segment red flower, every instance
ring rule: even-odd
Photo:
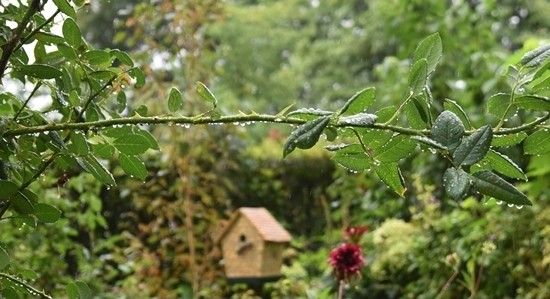
[[[351,226],[346,228],[345,227],[344,234],[346,238],[346,239],[354,243],[359,243],[360,240],[363,234],[364,234],[368,231],[368,227],[366,226]]]
[[[333,269],[335,276],[340,280],[347,280],[360,273],[361,269],[364,265],[364,259],[362,253],[361,247],[359,245],[351,243],[344,243],[333,249],[330,253],[329,262]]]

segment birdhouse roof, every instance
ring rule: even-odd
[[[246,217],[255,228],[263,240],[273,242],[288,242],[291,240],[291,236],[271,214],[267,209],[261,207],[259,208],[242,207],[238,209],[237,213],[232,217],[217,239],[221,241],[241,216]]]

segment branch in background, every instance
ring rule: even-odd
[[[30,285],[25,281],[12,275],[5,273],[1,273],[0,271],[0,278],[2,278],[10,281],[26,289],[26,291],[30,294],[34,296],[39,296],[39,298],[53,299],[53,297],[47,294],[43,291],[40,291]]]
[[[21,40],[20,44],[16,47],[14,51],[16,51],[18,50],[37,33],[43,28],[54,20],[54,19],[60,12],[59,8],[58,10],[43,23],[26,36]]]
[[[34,14],[40,10],[40,0],[32,0],[26,12],[21,21],[18,25],[13,32],[12,36],[7,43],[3,45],[2,50],[2,55],[0,58],[0,84],[3,77],[8,64],[10,58],[13,53],[17,48],[21,42],[22,36],[28,24],[32,18]]]

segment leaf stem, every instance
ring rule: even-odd
[[[25,281],[12,275],[5,273],[1,273],[0,271],[0,278],[2,278],[10,281],[25,288],[30,294],[40,296],[40,298],[43,298],[52,299],[52,296],[49,295],[44,292],[37,289],[32,286]]]
[[[408,102],[412,97],[414,93],[412,92],[410,92],[408,96],[400,105],[389,120],[384,123],[385,124],[389,124],[396,119],[399,114],[403,108]]]
[[[20,114],[28,104],[30,100],[34,95],[39,88],[40,88],[42,84],[43,83],[39,81],[31,92],[26,100],[14,116],[13,119],[15,122]]]

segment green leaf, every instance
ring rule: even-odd
[[[523,95],[525,96],[520,96],[516,98],[514,102],[517,106],[522,108],[524,109],[540,111],[550,111],[550,100],[546,97],[539,96],[535,95]]]
[[[442,54],[442,42],[438,32],[437,32],[430,35],[421,41],[418,45],[414,53],[413,61],[416,62],[422,59],[427,59],[427,66],[428,74],[434,71],[441,58]]]
[[[411,136],[410,138],[423,144],[436,149],[443,150],[448,150],[448,148],[447,147],[432,139],[422,136]]]
[[[424,57],[414,63],[410,71],[409,78],[408,83],[409,81],[409,86],[412,93],[417,94],[421,94],[426,84],[428,72],[427,67],[427,61]]]
[[[445,171],[443,179],[443,183],[445,187],[446,194],[450,197],[455,200],[460,200],[466,196],[469,190],[470,186],[470,178],[468,174],[461,169],[453,168],[449,168]]]
[[[527,67],[534,67],[539,65],[543,62],[549,57],[550,57],[550,44],[547,44],[526,53],[521,59],[520,63],[526,66]]]
[[[183,98],[181,92],[176,88],[172,88],[169,95],[168,104],[169,111],[174,112],[178,111],[179,110],[183,107]]]
[[[87,155],[89,152],[89,147],[85,137],[82,133],[78,132],[71,132],[70,137],[71,143],[68,147],[71,152],[77,155],[82,156]]]
[[[407,136],[403,135],[396,135],[398,136],[391,137],[389,141],[376,151],[376,156],[375,154],[374,159],[380,161],[384,163],[389,162],[396,162],[408,156],[413,153],[416,147],[416,143]]]
[[[359,113],[354,115],[343,117],[341,117],[338,122],[339,125],[343,125],[356,126],[366,127],[371,125],[375,123],[377,117],[375,114],[363,113]]]
[[[0,248],[0,270],[2,270],[8,266],[10,262],[10,259],[8,254],[1,246]]]
[[[382,108],[376,112],[376,114],[378,117],[378,121],[381,123],[387,122],[393,115],[396,112],[397,108],[396,106],[392,105]]]
[[[88,60],[89,63],[93,65],[105,65],[110,64],[111,61],[111,57],[108,52],[101,50],[90,50],[86,52],[81,56],[85,59]]]
[[[143,180],[147,177],[148,173],[148,172],[143,162],[138,158],[134,156],[130,156],[122,154],[119,155],[121,166],[125,173],[131,176],[133,176]]]
[[[53,0],[53,1],[60,11],[66,15],[70,16],[72,18],[76,18],[76,13],[74,9],[71,5],[67,0]]]
[[[4,298],[9,299],[19,299],[21,298],[18,292],[12,287],[7,287],[3,289],[1,293]]]
[[[416,97],[416,96],[406,103],[404,107],[404,111],[407,117],[407,120],[410,126],[415,129],[421,129],[426,128],[428,120],[428,110],[426,100],[424,97]]]
[[[543,129],[536,131],[527,137],[524,142],[524,150],[526,154],[538,155],[550,152],[550,131],[547,129]]]
[[[45,223],[54,223],[59,219],[61,215],[61,211],[56,208],[56,207],[43,203],[38,203],[35,207],[34,215],[41,221]]]
[[[452,152],[460,145],[461,139],[464,134],[465,130],[464,126],[462,122],[457,115],[450,111],[445,110],[436,119],[431,129],[431,135],[432,139],[446,147]]]
[[[23,74],[32,77],[40,79],[51,79],[61,77],[62,73],[61,71],[51,66],[43,64],[32,64],[30,65],[23,65],[19,66],[19,71]]]
[[[61,44],[65,42],[64,38],[60,36],[56,35],[46,32],[38,32],[34,34],[34,38],[39,41],[48,44]]]
[[[32,214],[34,211],[34,204],[31,197],[29,199],[28,194],[22,193],[24,192],[19,191],[11,197],[11,204],[12,206],[18,213],[23,214]]]
[[[471,165],[481,160],[485,155],[489,149],[491,143],[492,137],[492,130],[490,126],[484,126],[479,129],[469,136],[464,138],[453,154],[453,159],[456,165]]]
[[[10,181],[4,180],[0,180],[0,199],[5,200],[3,199],[8,199],[10,198],[18,192],[19,187],[14,183]]]
[[[145,83],[145,75],[142,70],[138,67],[134,67],[128,71],[128,74],[134,78],[136,80],[135,87],[138,88],[142,87]]]
[[[123,64],[129,66],[129,67],[133,67],[134,65],[134,63],[132,59],[126,52],[116,49],[115,50],[111,50],[110,53],[113,56]]]
[[[116,183],[112,175],[97,159],[97,158],[89,154],[88,156],[77,158],[77,161],[82,168],[86,171],[91,174],[99,181],[104,184],[112,186],[116,184]]]
[[[349,99],[344,106],[337,115],[351,115],[364,112],[369,107],[374,103],[375,97],[375,87],[370,87],[362,90],[358,92]]]
[[[92,292],[91,290],[86,283],[77,280],[68,284],[66,288],[66,292],[69,299],[92,299]]]
[[[518,133],[506,135],[500,135],[494,136],[493,140],[492,141],[491,146],[498,147],[507,147],[518,144],[519,143],[524,140],[527,136],[528,135],[524,132],[518,132]]]
[[[80,98],[77,91],[76,90],[72,90],[69,94],[68,99],[70,104],[74,107],[76,107],[80,105]]]
[[[149,147],[150,142],[147,138],[142,135],[138,134],[128,134],[115,139],[113,144],[120,152],[129,155],[136,155],[144,153]]]
[[[355,171],[362,171],[371,168],[370,160],[363,150],[360,144],[352,144],[336,151],[336,153],[333,157],[333,160],[341,165],[346,168]]]
[[[78,48],[82,43],[82,35],[80,30],[76,22],[71,18],[67,18],[64,22],[62,26],[62,32],[64,37],[68,44],[75,48]]]
[[[285,157],[289,154],[296,148],[304,149],[308,149],[314,146],[317,142],[324,129],[328,124],[330,120],[330,116],[324,116],[311,121],[301,125],[294,130],[289,137],[285,143],[283,153],[283,157]]]
[[[115,149],[112,145],[100,143],[101,144],[93,144],[92,147],[93,153],[97,156],[104,159],[108,159],[112,157],[114,153]]]
[[[204,100],[212,104],[215,109],[217,106],[217,100],[216,98],[206,85],[201,82],[197,82],[196,91],[199,96]]]
[[[495,174],[489,171],[482,171],[473,174],[473,185],[475,189],[481,193],[495,198],[495,199],[503,201],[509,204],[522,205],[531,205],[531,203],[527,197],[512,185],[501,178]]]
[[[493,95],[488,99],[487,104],[487,112],[493,115],[498,119],[503,119],[507,116],[505,114],[512,112],[516,109],[513,105],[510,110],[508,107],[510,100],[510,94],[502,93],[497,94]]]
[[[471,123],[468,116],[462,107],[455,101],[445,98],[444,101],[444,107],[445,109],[454,113],[459,117],[467,129],[471,129]]]
[[[373,164],[373,168],[380,179],[388,186],[401,197],[403,197],[406,190],[404,186],[404,181],[402,177],[401,172],[397,163],[395,161],[390,163],[385,163]]]
[[[492,169],[502,174],[512,178],[527,180],[527,177],[519,166],[512,161],[509,157],[501,153],[497,152],[493,150],[489,150],[485,158],[480,162],[483,166],[484,162]]]

